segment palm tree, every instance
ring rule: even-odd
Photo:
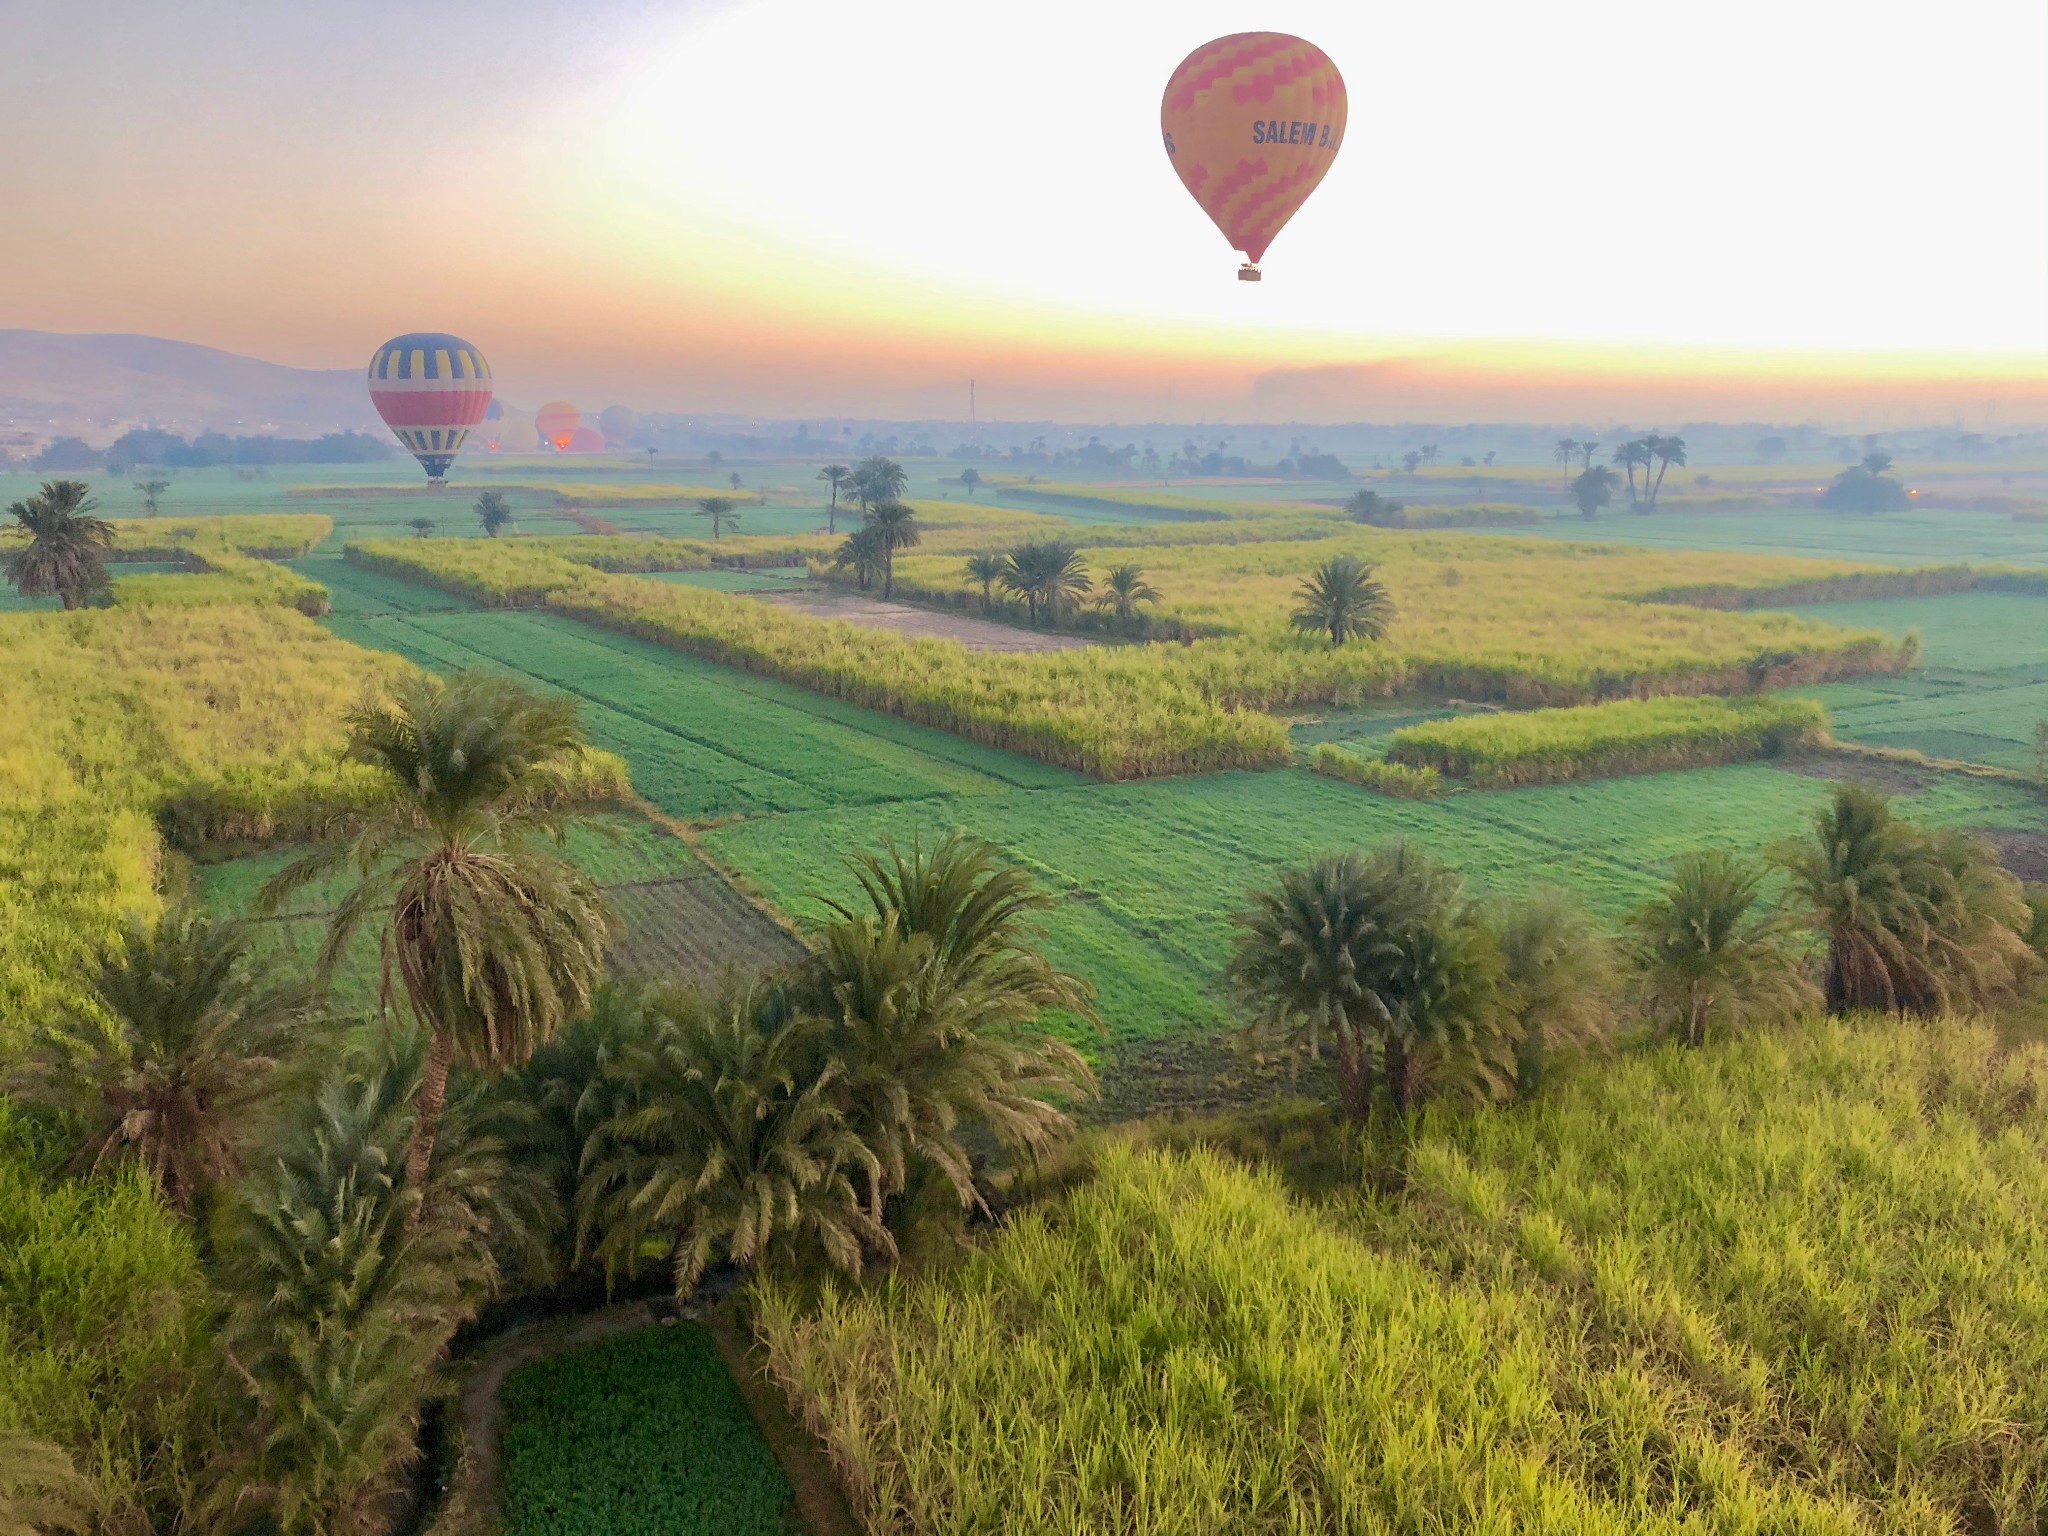
[[[960,477],[962,483],[972,500],[983,480],[977,469],[970,467],[963,471]]]
[[[258,1443],[237,1494],[259,1497],[284,1536],[374,1530],[375,1508],[416,1454],[419,1409],[450,1336],[500,1287],[504,1256],[534,1253],[556,1216],[543,1181],[510,1161],[485,1104],[471,1094],[453,1103],[424,1178],[399,1175],[423,1102],[421,1041],[404,1034],[372,1038],[329,1079],[291,1125],[271,1163],[255,1171],[243,1192],[221,1268],[231,1302],[226,1333],[230,1356],[256,1399]]]
[[[1354,1120],[1364,1120],[1382,1088],[1398,1110],[1410,1108],[1433,1081],[1466,1079],[1498,1088],[1513,1080],[1513,1020],[1503,1006],[1501,953],[1476,913],[1461,902],[1459,880],[1412,846],[1395,841],[1367,855],[1326,854],[1283,876],[1278,887],[1253,893],[1251,907],[1237,919],[1238,934],[1225,979],[1255,1012],[1252,1030],[1297,1055],[1332,1054],[1344,1110]]]
[[[501,530],[511,525],[514,519],[510,506],[503,494],[495,491],[487,491],[479,495],[474,505],[474,511],[484,532],[488,537],[496,538]]]
[[[1595,518],[1601,510],[1610,504],[1619,478],[1610,467],[1603,465],[1588,468],[1572,482],[1572,494],[1583,516],[1589,519]]]
[[[1355,556],[1338,556],[1321,564],[1297,589],[1297,605],[1290,620],[1295,629],[1312,633],[1328,633],[1334,647],[1353,637],[1375,640],[1383,637],[1394,616],[1393,602],[1375,573],[1374,565]]]
[[[961,1211],[982,1204],[964,1135],[985,1135],[1010,1152],[1038,1158],[1071,1132],[1072,1122],[1047,1096],[1092,1097],[1096,1082],[1083,1057],[1069,1045],[1048,1036],[1019,1034],[1048,1008],[1094,1020],[1088,985],[1054,968],[1036,947],[1035,917],[1056,904],[1025,872],[1005,864],[993,844],[954,833],[927,852],[915,842],[907,854],[894,844],[849,859],[866,906],[828,903],[834,914],[796,985],[797,1004],[827,1021],[827,1058],[844,1066],[841,1091],[851,1124],[877,1157],[883,1182],[870,1186],[870,1211],[879,1218],[885,1197],[907,1191],[919,1166],[932,1168],[950,1184]]]
[[[709,520],[714,540],[720,538],[724,525],[738,525],[739,515],[734,500],[728,497],[715,496],[698,499],[696,515]]]
[[[262,905],[273,912],[291,891],[341,866],[358,881],[333,912],[317,973],[330,977],[353,935],[373,913],[382,914],[383,1002],[389,1007],[394,967],[414,1014],[431,1035],[405,1169],[409,1186],[425,1178],[453,1063],[490,1075],[517,1065],[586,1006],[603,969],[609,926],[600,892],[580,869],[536,846],[543,835],[560,842],[574,813],[567,805],[568,772],[586,751],[571,696],[547,695],[504,675],[465,669],[444,680],[422,672],[400,682],[394,696],[360,704],[347,715],[349,758],[378,770],[390,792],[351,840],[326,844],[282,870],[262,891]]]
[[[1868,475],[1875,476],[1884,475],[1892,469],[1895,460],[1889,454],[1874,450],[1865,454],[1860,461],[1860,466]]]
[[[1403,504],[1381,496],[1378,492],[1366,489],[1354,493],[1345,504],[1345,511],[1354,521],[1372,525],[1393,525],[1403,509]]]
[[[425,539],[429,537],[437,526],[432,518],[419,517],[409,521],[408,526],[412,528],[418,538]]]
[[[1006,557],[991,551],[972,555],[966,563],[965,573],[969,579],[980,584],[983,598],[983,609],[985,613],[993,609],[992,591],[994,584],[1004,576],[1006,569]]]
[[[1133,564],[1124,564],[1109,568],[1096,595],[1096,604],[1112,611],[1118,621],[1128,625],[1137,621],[1139,603],[1161,601],[1161,594],[1145,581],[1143,569]]]
[[[1042,611],[1049,622],[1056,625],[1061,607],[1068,599],[1084,599],[1092,589],[1083,558],[1076,547],[1058,539],[1023,543],[1010,552],[1002,579],[1005,587],[1026,597],[1032,622],[1036,623]]]
[[[1813,839],[1778,849],[1778,859],[1792,875],[1793,890],[1829,943],[1823,994],[1830,1013],[1863,1009],[1933,1013],[1952,1008],[1986,1006],[2006,998],[2034,963],[2026,938],[2033,922],[2022,889],[1982,846],[1960,832],[1928,832],[1893,815],[1888,798],[1862,785],[1837,784],[1831,804],[1815,814]]]
[[[0,1428],[0,1536],[48,1536],[52,1532],[79,1533],[88,1529],[89,1485],[77,1470],[69,1455],[55,1444],[20,1429]]]
[[[1646,445],[1651,439],[1630,440],[1615,450],[1612,462],[1624,466],[1626,471],[1631,508],[1638,505],[1635,475],[1638,464],[1647,467],[1651,456]]]
[[[852,473],[853,486],[864,514],[883,503],[900,501],[907,489],[908,475],[900,465],[882,455],[871,455],[858,462]]]
[[[158,515],[160,498],[170,488],[171,482],[164,479],[152,479],[133,483],[133,488],[142,493],[144,514],[152,518]]]
[[[736,492],[742,488],[743,482],[742,477],[738,471],[732,471],[729,477],[729,484],[731,489]]]
[[[1583,445],[1574,437],[1565,437],[1558,440],[1554,446],[1553,455],[1563,468],[1567,485],[1570,481],[1570,466],[1573,459],[1578,453]]]
[[[865,516],[864,525],[874,530],[874,536],[882,554],[885,599],[893,596],[893,559],[898,549],[916,546],[921,540],[921,531],[915,522],[913,510],[903,502],[890,500],[871,506]]]
[[[1682,437],[1674,435],[1665,437],[1653,437],[1647,440],[1658,466],[1655,484],[1647,486],[1649,503],[1654,506],[1666,472],[1673,463],[1683,467],[1687,462],[1686,446]],[[1646,483],[1648,478],[1646,461],[1645,470]]]
[[[881,1176],[878,1159],[853,1131],[835,1097],[842,1071],[835,1062],[818,1067],[821,1024],[808,1016],[779,1018],[773,997],[742,988],[714,998],[683,994],[669,997],[651,1039],[627,1044],[613,1067],[615,1106],[587,1141],[577,1200],[579,1246],[603,1258],[608,1274],[633,1273],[649,1241],[665,1244],[676,1295],[687,1295],[717,1257],[749,1270],[801,1243],[815,1244],[835,1267],[856,1274],[869,1248],[893,1251],[892,1239],[859,1198],[855,1177],[872,1186]]]
[[[7,577],[22,597],[58,596],[65,611],[73,610],[106,589],[105,555],[115,542],[113,525],[91,514],[97,509],[86,482],[71,480],[46,481],[37,493],[7,508],[16,525],[10,532],[26,545],[8,551],[0,561]]]
[[[1523,1092],[1537,1088],[1548,1062],[1565,1050],[1593,1048],[1606,1038],[1613,1025],[1616,978],[1612,943],[1570,894],[1556,887],[1536,887],[1520,900],[1498,903],[1488,915],[1504,964],[1504,996],[1518,1024],[1517,1081]]]
[[[846,465],[834,463],[821,468],[818,473],[818,478],[828,483],[830,491],[830,500],[828,506],[828,535],[836,535],[836,513],[837,503],[842,491],[851,487],[852,474]]]
[[[1784,916],[1759,905],[1765,870],[1724,850],[1709,849],[1680,856],[1665,892],[1631,917],[1632,955],[1640,977],[1645,1010],[1653,1021],[1676,1031],[1687,1046],[1701,1046],[1715,1031],[1736,1029],[1751,1021],[1772,1022],[1788,1017],[1819,1001],[1789,944],[1791,925]]]
[[[873,524],[865,522],[846,538],[835,552],[833,565],[841,570],[850,567],[855,571],[858,587],[867,591],[874,573],[881,568],[884,558],[880,532]]]
[[[242,930],[190,910],[173,910],[152,929],[131,921],[112,956],[99,964],[87,987],[88,1008],[38,1036],[25,1081],[38,1098],[73,1113],[84,1130],[75,1166],[95,1173],[130,1158],[140,1162],[173,1209],[189,1215],[204,1188],[239,1175],[253,1121],[274,1093],[278,1067],[309,1010],[310,996],[272,961],[255,957]]]
[[[1588,440],[1580,443],[1580,450],[1582,458],[1582,470],[1592,468],[1592,458],[1601,445],[1598,441]]]

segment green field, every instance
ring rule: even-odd
[[[1790,610],[1804,616],[1901,635],[1914,630],[1922,636],[1925,663],[1914,673],[1802,690],[1826,704],[1840,739],[2023,770],[2034,765],[2036,728],[2048,718],[2048,598],[1996,592],[1971,592],[1935,596],[1806,606]]]
[[[785,1536],[794,1499],[780,1467],[759,1433],[708,1332],[695,1322],[637,1332],[523,1366],[509,1376],[502,1390],[504,1481],[502,1536]]]

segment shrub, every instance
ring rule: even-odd
[[[1828,740],[1826,711],[1815,701],[1777,697],[1666,697],[1551,710],[1472,716],[1408,726],[1393,734],[1388,759],[1467,779],[1482,787],[1502,787],[1702,766],[1776,756]]]

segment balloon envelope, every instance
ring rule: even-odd
[[[482,420],[492,398],[491,372],[480,352],[468,342],[444,333],[410,333],[394,338],[376,350],[368,368],[368,384],[372,402],[384,422],[421,464],[431,483],[440,483],[472,427]]]
[[[557,450],[565,450],[571,437],[580,426],[580,412],[571,402],[556,400],[543,405],[535,414],[535,428],[542,438],[552,443]]]
[[[1165,145],[1180,179],[1233,246],[1257,264],[1269,244],[1323,178],[1341,145],[1346,119],[1346,94],[1341,76],[1330,58],[1307,41],[1280,32],[1230,34],[1198,48],[1171,74],[1162,102],[1161,121]]]
[[[602,452],[605,446],[604,438],[598,431],[590,427],[580,426],[573,430],[559,446],[563,451],[578,453],[593,453]]]
[[[604,409],[599,418],[599,424],[606,442],[622,447],[628,446],[638,426],[638,415],[628,408],[616,404]]]

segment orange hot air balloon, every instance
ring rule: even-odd
[[[534,421],[536,432],[559,451],[566,450],[573,435],[580,425],[580,412],[571,402],[556,400],[543,405],[536,413]]]
[[[1300,38],[1281,33],[1257,32],[1228,35],[1195,49],[1172,74],[1160,110],[1165,147],[1182,182],[1231,243],[1249,259],[1238,273],[1242,281],[1260,280],[1258,264],[1272,240],[1322,180],[1341,145],[1346,119],[1346,94],[1341,75],[1326,53]]]

